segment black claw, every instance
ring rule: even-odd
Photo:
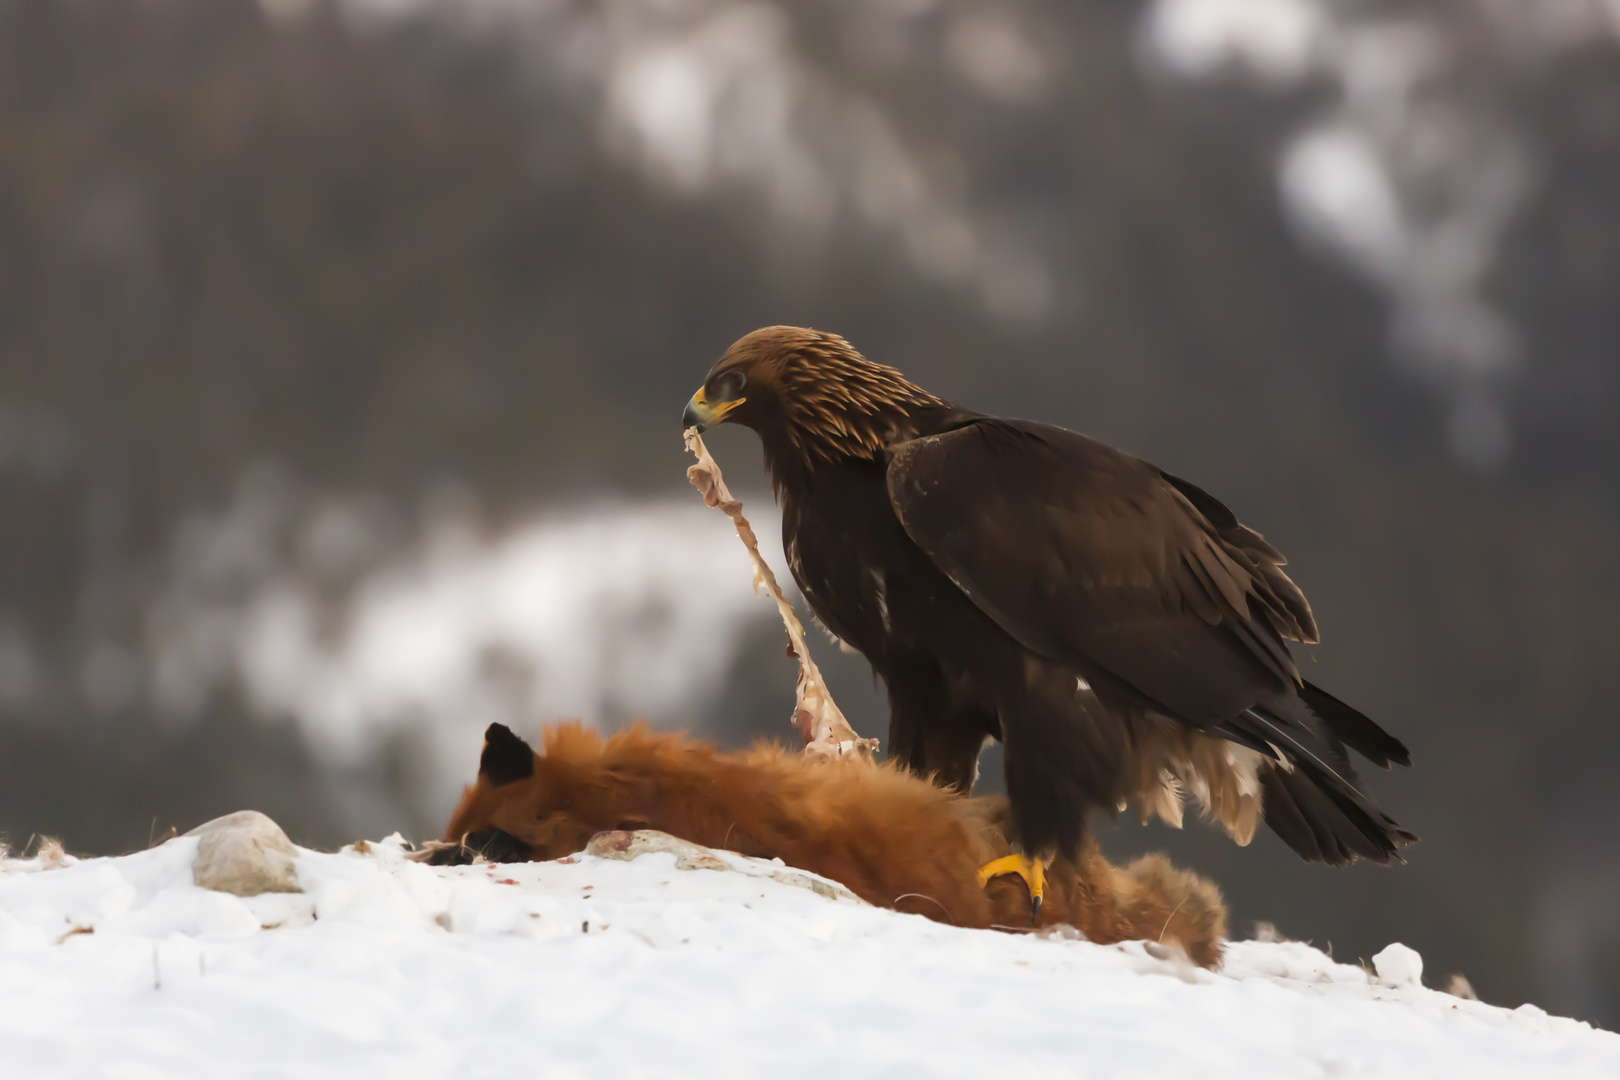
[[[1042,906],[1042,898],[1039,894],[1032,897],[1032,925],[1038,923],[1039,914]]]

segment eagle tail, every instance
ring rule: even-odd
[[[1380,751],[1384,760],[1368,752],[1373,761],[1408,761],[1405,748],[1360,714],[1313,687],[1309,697],[1291,695],[1244,712],[1230,727],[1248,737],[1242,741],[1260,740],[1267,743],[1275,761],[1260,772],[1263,819],[1303,859],[1339,865],[1359,856],[1381,864],[1399,858],[1397,848],[1418,838],[1385,814],[1362,788],[1345,752],[1346,743],[1366,754],[1365,745]],[[1319,701],[1327,703],[1319,713],[1315,707]]]
[[[1269,827],[1303,859],[1341,866],[1359,856],[1381,864],[1400,859],[1397,848],[1418,838],[1402,828],[1360,792],[1323,779],[1308,765],[1298,765],[1291,770],[1276,766],[1264,769],[1260,776],[1263,818]]]
[[[1379,767],[1388,768],[1391,762],[1408,767],[1411,762],[1409,751],[1403,743],[1357,710],[1310,683],[1305,681],[1299,694],[1307,708],[1327,726],[1346,745],[1362,754]]]

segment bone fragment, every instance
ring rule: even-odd
[[[799,661],[795,708],[791,722],[806,742],[804,754],[818,760],[852,758],[872,762],[879,740],[861,738],[851,727],[832,698],[806,644],[803,627],[782,592],[773,573],[759,554],[756,537],[742,511],[742,505],[727,489],[717,463],[707,451],[695,427],[684,431],[685,446],[698,460],[687,471],[689,482],[700,492],[706,504],[723,510],[731,519],[747,551],[753,569],[755,593],[769,594],[775,601],[790,641],[790,651]]]

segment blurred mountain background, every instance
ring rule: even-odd
[[[709,365],[735,337],[766,323],[817,325],[963,404],[1079,427],[1205,486],[1285,551],[1323,626],[1323,645],[1298,652],[1313,677],[1408,741],[1414,769],[1369,777],[1383,804],[1424,838],[1399,868],[1305,866],[1267,833],[1242,850],[1207,828],[1102,827],[1111,854],[1161,847],[1220,881],[1241,931],[1260,918],[1353,960],[1399,939],[1424,953],[1432,981],[1461,970],[1484,997],[1620,1025],[1620,8],[1605,0],[827,0],[0,0],[0,831],[15,848],[50,833],[81,852],[121,852],[243,806],[270,812],[304,844],[439,831],[493,718],[531,734],[555,717],[687,727],[732,744],[786,735],[794,671],[728,525],[686,488],[677,416]],[[724,429],[710,443],[764,536],[777,528],[753,436]],[[886,709],[864,663],[827,646],[822,662],[858,730],[885,736]]]

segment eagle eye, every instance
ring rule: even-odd
[[[746,378],[743,372],[739,370],[732,370],[721,376],[715,387],[716,392],[714,396],[718,400],[726,401],[733,400],[741,394],[746,384]]]

